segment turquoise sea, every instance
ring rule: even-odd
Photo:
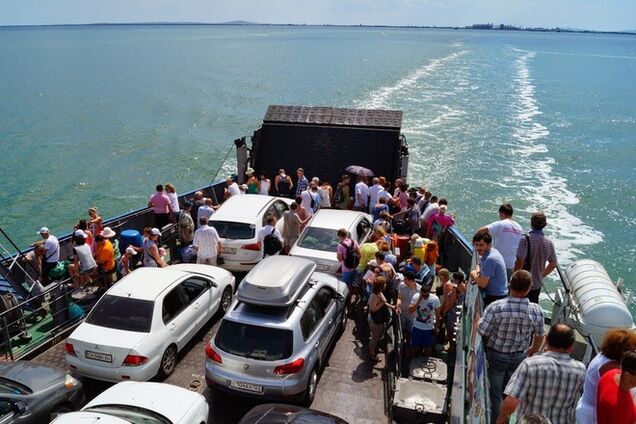
[[[529,212],[543,209],[549,218],[547,230],[556,243],[561,264],[586,256],[603,262],[612,278],[622,277],[636,290],[636,36],[616,35],[372,28],[225,26],[82,26],[78,27],[0,28],[0,226],[23,247],[37,239],[36,232],[43,224],[62,235],[94,205],[107,218],[143,206],[157,183],[171,182],[182,192],[210,183],[234,138],[250,134],[259,124],[268,104],[298,104],[403,109],[403,129],[411,149],[411,181],[448,198],[461,230],[469,237],[475,229],[497,218],[497,208],[503,200],[514,204],[517,219],[527,228]],[[233,169],[230,161],[219,176]]]

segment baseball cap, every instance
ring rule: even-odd
[[[49,229],[47,227],[43,227],[39,230],[38,234],[45,234],[49,233]]]
[[[126,253],[133,254],[131,255],[136,255],[137,253],[137,252],[132,246],[128,246],[126,249]]]
[[[152,235],[161,236],[161,231],[157,228],[152,228],[150,232]]]
[[[84,238],[88,237],[87,236],[85,232],[79,229],[74,232],[74,236]]]

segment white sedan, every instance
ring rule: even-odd
[[[95,379],[113,382],[128,380],[146,381],[157,375],[164,377],[170,375],[176,367],[178,353],[215,313],[225,313],[231,304],[235,283],[235,277],[226,270],[208,265],[180,264],[162,268],[140,268],[125,277],[108,290],[95,306],[84,322],[77,327],[66,341],[66,362],[74,372]]]
[[[337,247],[339,243],[337,231],[344,227],[350,234],[352,239],[361,244],[367,239],[372,230],[372,219],[371,215],[361,212],[347,210],[327,209],[320,209],[313,216],[290,249],[289,255],[303,257],[315,261],[318,271],[335,274],[340,272],[340,264],[337,259]]]
[[[209,408],[205,398],[201,395],[183,388],[168,384],[158,383],[122,382],[109,388],[86,405],[81,411],[64,414],[55,419],[51,424],[72,424],[83,423],[118,424],[138,423],[159,424],[207,424]]]
[[[258,232],[266,225],[268,215],[274,215],[278,220],[276,227],[282,232],[283,224],[282,215],[293,201],[292,199],[269,196],[248,194],[229,197],[209,219],[209,224],[216,229],[221,239],[222,253],[224,264],[219,266],[231,271],[241,272],[251,270],[263,257],[262,251],[257,239]]]

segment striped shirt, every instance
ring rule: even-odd
[[[544,337],[544,315],[540,306],[529,302],[528,298],[508,297],[494,302],[485,309],[483,317],[479,321],[478,331],[486,340],[486,346],[500,353],[517,353],[527,350],[531,344],[533,337]]]
[[[575,424],[575,407],[584,383],[586,370],[582,362],[572,359],[568,354],[550,351],[540,355],[535,355],[524,360],[514,373],[504,391],[505,394],[517,398],[520,402],[519,417],[523,417],[530,413],[539,414],[548,418],[552,424]]]
[[[543,274],[547,262],[557,262],[557,257],[553,243],[549,238],[544,235],[542,231],[532,229],[528,234],[530,242],[530,249],[532,284],[531,289],[535,290],[542,288]],[[528,249],[526,237],[522,236],[518,245],[516,257],[523,261],[528,253]]]

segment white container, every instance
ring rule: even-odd
[[[601,264],[592,260],[587,259],[574,262],[564,272],[570,284],[571,291],[570,293],[577,313],[580,331],[591,335],[595,343],[599,346],[608,329],[615,328],[634,328],[634,321],[623,296],[616,287]]]

